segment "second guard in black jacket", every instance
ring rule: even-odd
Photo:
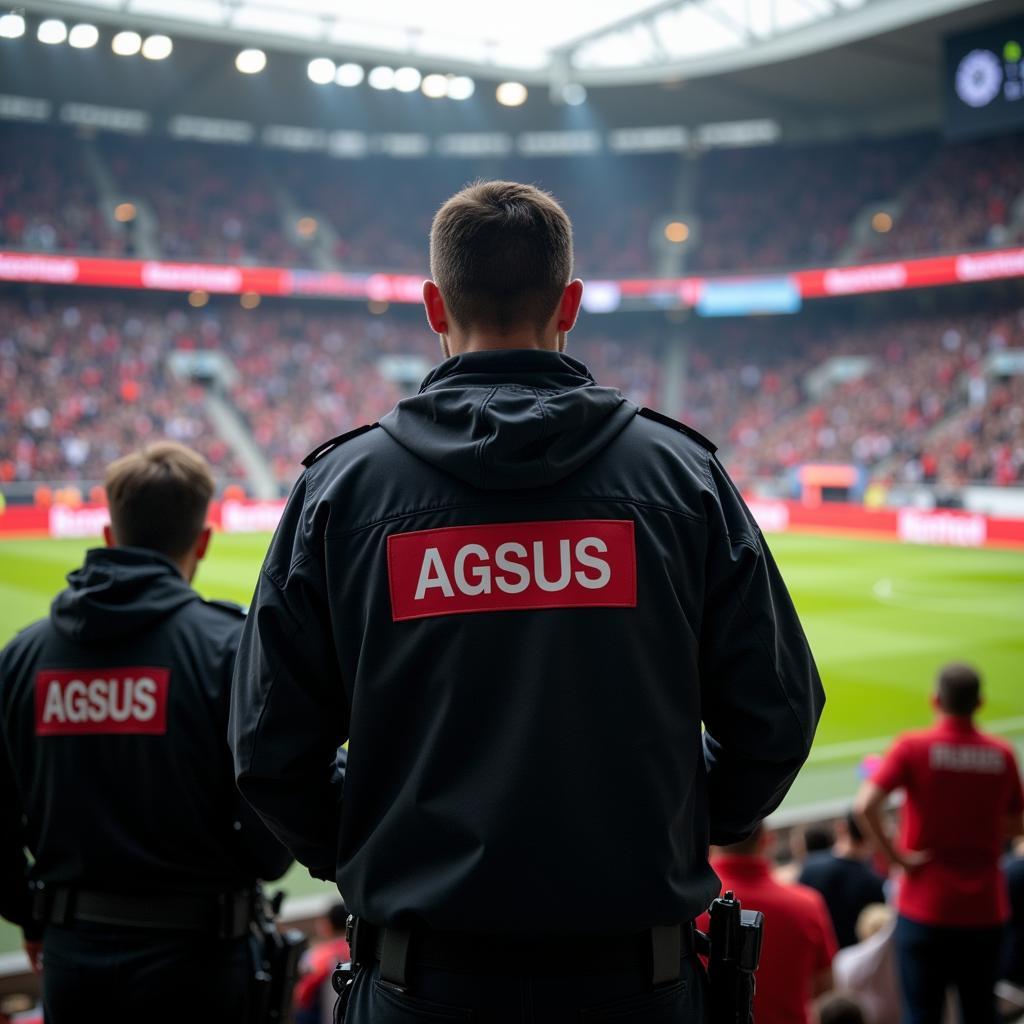
[[[213,482],[202,458],[176,444],[154,445],[112,467],[108,482],[116,528],[136,545],[91,550],[53,603],[50,616],[23,630],[0,654],[0,887],[2,913],[22,926],[30,942],[42,936],[46,1021],[242,1020],[249,1009],[254,970],[248,939],[254,882],[281,876],[292,859],[236,792],[226,734],[232,671],[244,615],[238,606],[202,600],[186,579],[206,545],[201,532]],[[188,552],[176,550],[175,532],[192,529],[197,523]],[[27,847],[35,859],[29,872],[23,850]]]
[[[505,969],[564,980],[561,991],[531,989],[536,1005],[573,1007],[621,992],[644,1001],[651,985],[650,930],[659,925],[673,940],[654,957],[654,982],[679,982],[680,932],[720,891],[708,861],[708,844],[738,841],[779,804],[808,753],[824,698],[811,653],[771,553],[709,442],[684,426],[636,406],[550,344],[550,348],[481,345],[446,360],[381,422],[326,444],[308,459],[267,555],[240,648],[231,716],[239,788],[292,851],[316,876],[336,879],[351,911],[376,937],[357,958],[374,967],[374,993],[356,983],[356,1021],[391,1021],[389,1006],[427,1014],[426,1001],[479,1013],[525,998],[522,977],[482,993],[426,977],[432,965],[486,978]],[[547,198],[526,186],[490,183],[471,199],[502,214],[505,187],[528,212]],[[343,800],[329,778],[335,749],[350,740]],[[647,942],[646,983],[620,977]],[[566,994],[585,965],[604,980]],[[675,991],[663,1012],[700,1011]]]

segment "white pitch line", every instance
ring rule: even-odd
[[[844,760],[861,755],[884,752],[892,743],[893,735],[835,744],[831,744],[813,748],[808,761],[809,765]],[[978,723],[983,730],[999,734],[1024,730],[1024,716]]]

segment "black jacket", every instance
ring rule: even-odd
[[[0,914],[24,926],[28,923],[26,845],[34,857],[33,880],[115,891],[223,888],[281,876],[292,860],[237,794],[226,736],[232,666],[244,615],[237,606],[203,601],[171,562],[154,552],[129,548],[89,550],[83,567],[68,576],[70,586],[56,597],[49,617],[20,632],[0,654]]]
[[[414,915],[433,927],[494,932],[525,930],[596,932],[689,920],[706,908],[719,886],[707,862],[707,843],[739,840],[779,803],[806,757],[823,703],[821,684],[797,616],[761,535],[709,444],[662,417],[648,418],[616,390],[596,386],[583,364],[551,351],[497,351],[458,356],[435,368],[416,397],[403,401],[379,423],[327,444],[307,460],[266,558],[240,645],[230,730],[240,788],[276,833],[316,876],[335,876],[352,912],[378,924]],[[351,737],[343,801],[330,780],[335,748]]]

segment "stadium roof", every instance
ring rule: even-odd
[[[681,73],[691,78],[792,58],[906,26],[925,18],[977,5],[984,0],[768,0],[607,0],[586,4],[552,3],[548,0],[520,0],[506,8],[476,0],[383,0],[358,8],[330,0],[22,0],[27,11],[98,20],[186,35],[332,56],[342,52],[353,59],[412,63],[444,61],[453,71],[515,76],[525,81],[574,81],[589,85],[661,81]]]

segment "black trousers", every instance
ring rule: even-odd
[[[356,979],[344,1024],[442,1024],[449,1021],[471,1021],[477,1024],[653,1024],[703,1023],[706,1019],[706,980],[702,966],[694,956],[683,959],[679,980],[652,988],[647,972],[628,970],[576,976],[531,975],[526,948],[521,973],[486,976],[412,967],[406,993],[395,992],[380,983],[378,965],[361,969]]]
[[[993,1024],[996,1018],[994,988],[998,978],[999,956],[1004,931],[1002,927],[976,929],[934,927],[915,922],[901,916],[898,920],[894,938],[897,953],[902,999],[902,1018],[905,1024],[941,1024],[947,988],[953,988],[958,993],[963,1024]]]
[[[68,927],[47,926],[43,943],[43,1004],[45,1024],[79,1024],[84,1021],[101,1020],[109,1024],[242,1024],[248,1019],[254,974],[247,937],[227,941],[205,933],[109,927],[83,923]]]

